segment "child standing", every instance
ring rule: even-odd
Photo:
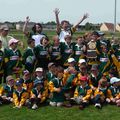
[[[5,54],[5,58],[7,58],[6,65],[7,69],[6,67],[7,71],[6,70],[7,74],[7,75],[14,74],[16,74],[16,78],[20,77],[22,66],[22,61],[21,56],[22,58],[21,53],[19,49],[17,49],[17,47],[19,40],[17,40],[13,38],[11,40],[10,38],[8,45],[9,43],[9,49],[6,50]]]
[[[30,39],[27,41],[28,47],[23,54],[23,62],[25,66],[25,70],[26,68],[31,74],[33,72],[35,65],[35,55],[33,50],[35,46],[35,40],[34,39]]]

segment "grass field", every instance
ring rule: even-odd
[[[3,106],[0,106],[0,120],[41,120],[39,119],[44,120],[119,120],[120,118],[120,108],[116,107],[117,106],[113,106],[107,105],[109,106],[104,106],[103,109],[99,110],[95,108],[93,107],[95,106],[90,106],[82,111],[77,108],[79,107],[66,108],[60,107],[62,108],[57,108],[48,106],[42,107],[34,111],[35,110],[31,110],[24,107],[22,109],[18,109],[12,108],[12,105],[7,105]]]

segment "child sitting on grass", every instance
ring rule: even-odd
[[[12,96],[13,98],[14,85],[14,78],[10,75],[6,77],[6,84],[1,87],[0,90],[0,104],[8,104],[12,102],[13,100]]]
[[[16,89],[13,93],[13,98],[14,108],[20,108],[24,105],[26,104],[26,100],[27,100],[29,96],[27,92],[23,87],[22,85],[22,81],[21,80],[17,80],[15,84],[16,88]]]

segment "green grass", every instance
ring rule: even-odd
[[[103,109],[99,110],[95,108],[93,107],[95,106],[90,106],[82,111],[77,108],[79,107],[65,108],[63,107],[59,108],[47,106],[43,107],[38,108],[40,109],[34,110],[28,109],[24,107],[20,109],[18,109],[12,108],[12,105],[6,105],[4,106],[0,106],[0,120],[32,120],[64,120],[119,120],[120,118],[120,108],[116,107],[117,106],[113,106],[107,105],[109,106],[104,106]]]

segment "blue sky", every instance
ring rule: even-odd
[[[38,22],[43,22],[54,21],[55,19],[53,11],[55,8],[59,8],[60,10],[60,20],[61,20],[65,19],[71,21],[69,22],[74,23],[78,21],[84,13],[89,13],[89,17],[84,23],[88,22],[97,23],[110,22],[114,22],[114,1],[116,0],[0,0],[0,22],[9,21],[24,21],[26,16],[30,16],[31,20],[31,21]],[[120,23],[120,0],[117,0],[117,23]]]

